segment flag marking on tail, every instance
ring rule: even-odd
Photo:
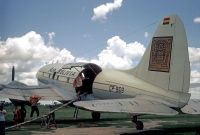
[[[163,20],[163,25],[166,25],[170,23],[170,17],[165,17]]]

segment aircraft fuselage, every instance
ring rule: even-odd
[[[83,85],[80,89],[85,92],[92,97],[96,99],[114,99],[138,97],[142,97],[148,99],[154,100],[160,100],[158,101],[173,107],[180,107],[184,106],[189,95],[173,91],[167,91],[163,89],[142,80],[122,70],[104,69],[102,70],[101,68],[94,64],[91,65],[86,63],[82,63],[76,64],[71,63],[66,65],[62,64],[53,64],[47,65],[41,68],[37,73],[37,77],[39,84],[46,85],[50,85],[59,91],[63,97],[70,93],[70,96],[75,98],[77,95],[77,88],[75,88],[74,83],[75,79],[83,73],[85,76],[85,83],[83,80]],[[182,97],[181,100],[176,98],[178,97]]]

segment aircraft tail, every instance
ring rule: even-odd
[[[128,72],[133,74],[139,78],[143,80],[159,87],[163,89],[183,93],[187,93],[189,89],[190,81],[190,65],[188,51],[188,47],[187,43],[186,34],[183,24],[179,17],[176,15],[171,15],[173,16],[164,17],[160,23],[152,39],[150,44],[146,50],[139,64],[135,68],[128,71]]]

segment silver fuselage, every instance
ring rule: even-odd
[[[153,85],[125,72],[126,71],[118,70],[104,69],[96,75],[92,83],[92,96],[96,99],[115,99],[126,98],[141,97],[147,99],[155,100],[167,105],[171,107],[180,108],[184,106],[187,102],[190,96],[190,93],[182,93],[174,91],[167,91],[154,85]],[[70,96],[71,97],[76,98],[77,94],[73,85],[73,81],[84,68],[80,65],[61,69],[63,66],[62,64],[58,65],[59,64],[50,64],[40,69],[37,74],[37,78],[40,85],[48,85],[59,91],[62,96],[66,99]]]

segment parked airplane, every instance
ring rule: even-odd
[[[87,110],[92,111],[92,118],[96,120],[100,119],[100,113],[105,112],[114,112],[127,113],[132,116],[132,120],[136,125],[137,130],[143,130],[143,123],[136,118],[141,115],[147,114],[164,115],[177,115],[181,110],[186,113],[191,113],[200,114],[200,106],[199,102],[190,100],[190,93],[188,93],[190,84],[190,66],[186,33],[182,22],[177,15],[172,15],[163,18],[160,23],[150,43],[138,65],[134,68],[126,70],[103,69],[97,65],[92,63],[79,63],[57,64],[59,63],[44,65],[37,73],[37,78],[40,86],[28,86],[19,82],[12,80],[12,82],[7,85],[0,85],[0,96],[6,98],[14,99],[22,101],[27,101],[33,95],[40,96],[44,100],[57,100],[65,102],[78,98],[73,104],[76,107]]]

